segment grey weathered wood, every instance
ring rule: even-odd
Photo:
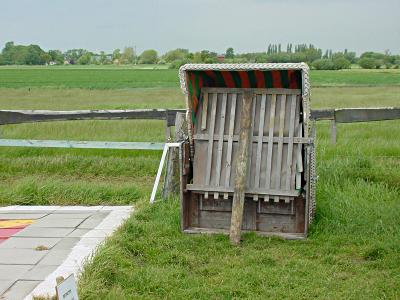
[[[336,144],[337,138],[337,129],[336,122],[335,120],[331,120],[331,142],[332,144]]]
[[[281,182],[282,173],[281,175],[282,160],[283,142],[283,141],[279,141],[278,144],[276,163],[275,182],[275,188],[280,190]],[[283,138],[285,121],[286,103],[286,95],[281,95],[280,108],[279,129],[279,138]],[[275,196],[274,200],[275,202],[279,202],[279,197]]]
[[[313,139],[311,138],[299,137],[293,137],[293,143],[298,144],[309,144],[313,143]],[[272,138],[272,143],[277,143],[281,142],[285,143],[289,143],[289,137],[283,137],[281,138],[277,136],[273,137]],[[201,141],[209,140],[209,138],[208,134],[194,134],[193,137],[194,140],[203,140]],[[232,141],[234,142],[238,142],[239,140],[239,135],[232,135]],[[250,139],[252,143],[258,143],[258,136],[254,136]],[[268,143],[270,138],[265,136],[261,139],[263,143]],[[230,135],[224,135],[224,141],[229,141],[230,137]],[[214,141],[218,141],[219,137],[218,136],[214,136]]]
[[[28,147],[51,148],[69,148],[92,149],[119,149],[124,150],[163,150],[164,146],[164,143],[138,142],[119,142],[85,141],[56,140],[34,140],[12,139],[0,139],[0,147]]]
[[[179,168],[179,149],[174,148],[169,150],[166,169],[166,173],[164,183],[162,196],[164,199],[178,194],[180,185]],[[187,134],[186,131],[187,127],[185,124],[185,113],[177,113],[175,125],[175,131],[174,142],[183,142]]]
[[[260,111],[259,125],[258,132],[258,138],[256,156],[255,177],[255,182],[254,187],[257,188],[260,186],[260,176],[261,166],[262,152],[263,136],[264,128],[264,124],[266,109],[266,94],[263,94],[261,98]],[[255,117],[254,115],[253,118]]]
[[[336,122],[340,123],[363,122],[375,121],[388,120],[400,119],[400,108],[396,108],[392,107],[393,108],[355,108],[335,109],[335,118]]]
[[[276,98],[277,98],[276,94],[273,94],[272,97],[271,101],[270,116],[269,131],[268,142],[267,157],[266,180],[266,189],[269,189],[271,185],[271,181],[272,159],[273,144],[274,134],[275,114],[276,108]]]
[[[218,138],[218,150],[217,155],[216,168],[215,185],[218,186],[220,185],[221,174],[222,164],[222,157],[224,138],[225,118],[226,113],[227,95],[225,92],[222,97],[222,102],[220,116],[220,124]]]
[[[227,151],[226,171],[225,178],[225,185],[227,188],[230,184],[231,173],[232,157],[233,144],[234,132],[235,122],[236,108],[237,94],[232,94],[231,104],[231,108],[229,126],[228,144]]]
[[[208,105],[208,93],[203,93],[203,97],[202,114],[201,125],[201,129],[204,130],[207,128],[207,123]]]
[[[213,156],[214,138],[215,122],[217,106],[218,94],[214,92],[212,99],[212,101],[211,106],[212,104],[211,115],[209,133],[209,140],[207,153],[206,170],[206,176],[205,181],[208,186],[210,183],[211,173],[211,169]],[[206,199],[208,196],[208,194],[206,194]]]
[[[312,110],[311,113],[311,117],[309,117],[313,120],[330,120],[334,119],[334,109],[322,109],[320,110]]]
[[[241,230],[243,219],[243,213],[245,197],[246,181],[248,170],[248,153],[250,142],[251,117],[252,107],[253,93],[245,91],[242,100],[242,109],[240,117],[240,134],[239,147],[235,175],[236,173],[232,209],[231,223],[230,230],[230,240],[232,244],[236,245],[240,244]]]
[[[295,197],[299,195],[299,191],[297,190],[288,190],[288,191],[272,189],[257,188],[246,188],[245,190],[245,194],[252,195],[256,194],[265,195],[269,195],[273,196],[275,195],[290,196]],[[206,192],[210,192],[227,193],[232,194],[234,193],[234,189],[235,188],[219,186],[221,187],[212,187],[203,185],[187,184],[187,190],[188,190],[201,193]]]
[[[285,189],[288,190],[290,189],[291,181],[292,170],[293,150],[294,132],[295,128],[296,112],[297,101],[296,100],[296,95],[292,95],[290,98],[291,102],[290,107],[290,111],[289,132],[289,139],[288,143],[287,160],[286,166],[287,166],[286,180],[285,185]]]
[[[272,89],[252,88],[245,88],[247,89],[239,88],[233,88],[208,87],[201,89],[205,92],[212,93],[244,93],[244,89],[247,92],[251,92],[256,95],[265,94],[271,94],[272,92],[276,94],[290,94],[301,95],[301,90],[299,89],[290,89],[276,88]]]

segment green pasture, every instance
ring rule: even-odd
[[[17,67],[0,67],[0,88],[33,88],[46,87],[69,88],[108,89],[137,88],[162,87],[177,87],[179,82],[177,74],[179,70],[161,69],[159,66],[148,66],[95,66],[87,67],[77,66]],[[386,85],[400,85],[400,70],[394,69],[386,70],[377,70],[349,69],[351,70],[331,71],[320,71],[312,70],[310,75],[312,86],[347,86],[362,85],[367,86]]]
[[[156,151],[10,148],[0,148],[0,205],[64,205],[135,204],[136,211],[113,237],[109,238],[87,265],[79,281],[80,299],[284,299],[398,299],[400,295],[400,121],[392,121],[350,124],[338,124],[338,138],[336,146],[330,143],[330,123],[321,121],[317,125],[317,171],[319,176],[317,192],[317,215],[308,239],[304,241],[285,241],[275,238],[264,238],[251,234],[245,235],[241,247],[231,247],[226,236],[187,235],[180,233],[179,203],[177,198],[161,201],[150,207],[148,201],[161,153]],[[52,109],[57,110],[92,109],[167,108],[184,107],[182,95],[179,90],[176,71],[162,70],[127,71],[111,68],[102,75],[95,70],[62,68],[52,73],[46,68],[0,68],[0,108],[5,109]],[[337,72],[323,71],[311,73],[314,84],[320,86],[312,89],[312,108],[400,106],[400,72],[390,70],[387,78],[378,71],[351,70]],[[0,137],[5,138],[60,139],[127,141],[164,141],[164,127],[163,121],[80,121],[11,125],[0,127]],[[16,85],[4,80],[2,76],[9,71],[25,71],[44,75],[42,82],[36,77],[26,81],[14,74]],[[76,81],[69,75],[63,71],[76,73]],[[128,78],[124,83],[117,79]],[[150,76],[142,78],[148,71]],[[91,77],[85,72],[93,72]],[[140,86],[145,81],[148,86]]]

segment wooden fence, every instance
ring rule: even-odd
[[[138,109],[136,110],[91,110],[69,111],[29,110],[0,110],[0,125],[56,121],[79,120],[107,120],[140,119],[165,120],[166,130],[166,141],[170,140],[171,132],[171,127],[175,125],[176,112],[185,112],[185,109]],[[331,137],[332,143],[336,143],[337,135],[336,123],[350,123],[400,119],[400,108],[389,107],[391,108],[353,108],[312,110],[311,115],[311,119],[316,121],[331,120]],[[8,139],[0,139],[0,146],[27,147],[45,147],[68,148],[119,149],[154,150],[162,150],[165,143],[133,142],[69,141],[51,140],[30,140]]]

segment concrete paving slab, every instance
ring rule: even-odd
[[[40,265],[40,264],[35,266],[30,270],[21,275],[21,280],[43,280],[54,271],[56,270],[58,266],[54,265]]]
[[[92,229],[99,225],[104,219],[108,214],[109,213],[96,213],[88,218],[79,225],[78,228],[87,229]]]
[[[0,248],[0,264],[16,264],[20,265],[35,264],[39,262],[48,252],[47,250],[42,251],[38,251],[30,249],[4,249]]]
[[[66,236],[74,230],[73,228],[46,228],[32,227],[30,226],[26,228],[15,234],[14,236],[25,237],[64,237]]]
[[[1,295],[6,291],[13,285],[15,281],[13,280],[0,280],[0,294]],[[1,299],[5,299],[6,298],[2,298],[0,295],[0,300]]]
[[[84,219],[69,218],[67,219],[62,218],[56,219],[47,219],[43,218],[34,222],[30,227],[31,228],[37,227],[44,228],[56,228],[54,227],[61,228],[74,228],[81,224],[84,220]]]
[[[29,271],[35,265],[7,265],[1,264],[0,267],[0,280],[11,280],[16,281],[21,276],[25,273]]]
[[[51,265],[58,266],[63,262],[65,261],[69,254],[70,254],[71,250],[67,249],[69,250],[54,250],[50,251],[42,260],[41,259],[38,265]]]
[[[65,207],[62,207],[56,210],[55,213],[75,213],[82,212],[97,211],[102,209],[104,207],[102,206],[69,206]]]
[[[0,249],[10,248],[27,249],[35,249],[40,246],[44,246],[48,249],[50,249],[56,245],[61,239],[62,238],[44,238],[38,237],[40,238],[18,237],[11,237],[0,245]]]
[[[20,205],[22,206],[17,206],[13,209],[17,211],[20,210],[40,211],[46,210],[47,211],[53,211],[57,209],[61,208],[61,206],[38,206]]]
[[[47,215],[47,213],[14,213],[16,212],[10,213],[4,213],[4,211],[0,213],[0,220],[3,219],[7,220],[10,219],[39,219]]]
[[[58,250],[69,250],[73,248],[80,240],[80,238],[78,237],[66,237],[62,239],[51,249]]]
[[[91,230],[87,229],[76,229],[70,233],[67,237],[81,237],[88,233]]]
[[[102,230],[92,229],[94,230],[90,230],[87,234],[84,235],[85,238],[103,238],[107,237],[111,235],[111,232],[110,232],[106,230]]]
[[[85,219],[91,216],[97,212],[87,212],[83,213],[52,213],[48,215],[41,219],[62,219],[60,218],[67,219]]]
[[[3,299],[11,300],[15,300],[24,299],[24,297],[34,289],[41,281],[30,281],[20,280],[16,282],[15,282],[7,292],[2,295]]]

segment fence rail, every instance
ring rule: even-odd
[[[36,122],[62,121],[75,120],[111,120],[134,119],[141,119],[166,120],[166,140],[170,139],[170,128],[175,125],[176,113],[186,111],[183,109],[137,109],[135,110],[89,110],[67,111],[33,110],[0,110],[0,125],[29,123]],[[351,108],[311,110],[311,119],[316,121],[331,120],[331,132],[332,142],[336,143],[337,128],[336,123],[368,122],[373,121],[389,120],[400,119],[400,108],[394,107],[388,107],[384,108]],[[162,143],[134,143],[112,142],[74,141],[28,140],[22,140],[0,139],[0,146],[48,147],[69,148],[88,148],[111,149],[133,149],[162,150]]]

